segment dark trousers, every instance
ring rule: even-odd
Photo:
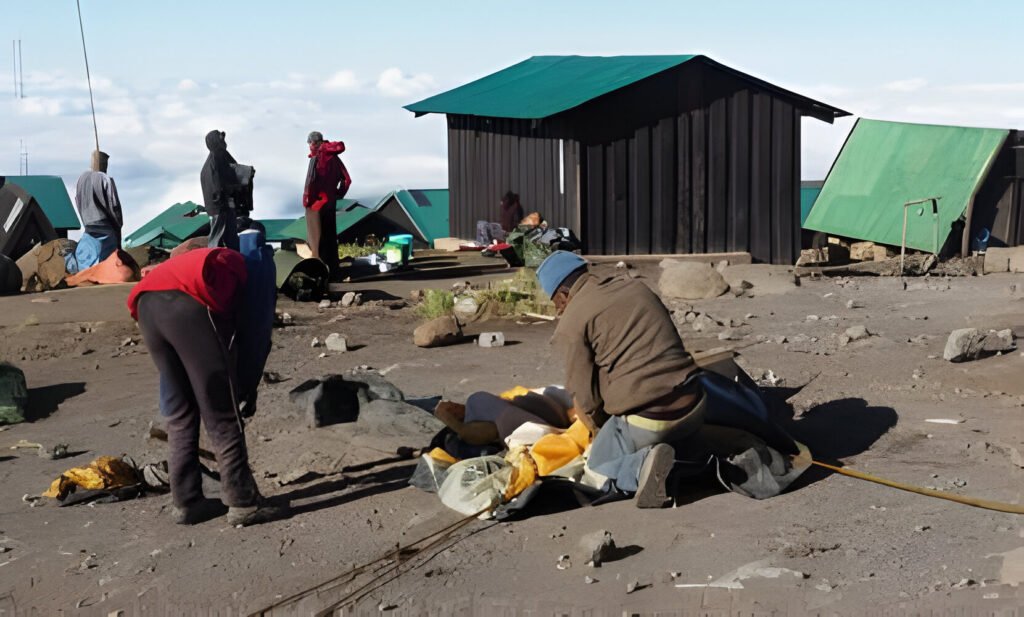
[[[224,247],[239,251],[239,242],[237,230],[237,218],[235,210],[230,207],[224,207],[218,213],[210,215],[210,228],[208,246],[210,248]]]
[[[187,506],[203,499],[199,458],[199,429],[201,420],[212,443],[221,478],[222,500],[228,506],[242,507],[256,504],[258,492],[248,461],[242,422],[233,396],[234,364],[227,345],[236,332],[232,320],[224,317],[212,317],[208,309],[187,294],[177,291],[158,291],[144,293],[139,300],[139,325],[151,356],[161,375],[161,410],[165,416],[170,454],[168,461],[172,499],[177,506]]]
[[[306,209],[307,239],[310,247],[314,255],[324,262],[328,267],[332,279],[336,278],[339,266],[337,232],[336,227],[336,206],[331,204],[323,206],[318,212],[311,209]]]

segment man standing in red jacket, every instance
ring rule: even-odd
[[[336,276],[339,264],[336,223],[336,202],[346,195],[352,180],[338,155],[346,150],[343,142],[326,142],[319,131],[312,131],[306,139],[310,149],[308,167],[304,190],[303,205],[306,211],[307,241],[314,258],[320,258],[328,267],[333,279]]]

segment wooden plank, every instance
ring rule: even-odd
[[[652,175],[652,222],[652,253],[658,254],[671,252],[674,248],[674,235],[676,227],[675,212],[675,145],[676,120],[671,118],[661,120],[652,134],[652,159],[651,163]]]
[[[751,128],[750,91],[740,91],[732,96],[730,102],[729,132],[730,136],[729,172],[730,182],[728,215],[729,220],[727,248],[731,251],[749,251],[749,241],[751,177],[750,171],[751,145]]]
[[[675,253],[692,253],[692,218],[691,143],[690,118],[689,114],[683,114],[677,119],[676,164],[676,203],[675,212],[676,232],[674,236]]]
[[[632,254],[648,254],[652,252],[652,220],[651,189],[652,180],[651,127],[642,127],[635,132],[634,142],[635,156],[631,161],[631,177],[630,181],[632,202],[630,206],[631,215],[631,228],[630,241]]]
[[[706,228],[707,244],[705,250],[709,252],[720,252],[725,250],[727,245],[728,219],[728,185],[729,181],[728,168],[729,138],[727,125],[728,115],[728,99],[720,98],[712,102],[708,110],[707,159],[707,195]]]
[[[750,252],[755,262],[771,263],[771,136],[771,99],[768,95],[758,93],[753,95],[751,135],[752,139],[751,161]]]
[[[792,235],[795,231],[793,226],[794,202],[796,198],[792,179],[793,125],[793,111],[791,106],[777,98],[773,101],[772,118],[772,197],[771,201],[772,217],[772,263],[782,264],[795,262],[795,257],[791,258]],[[796,205],[798,211],[799,206],[798,201]]]
[[[612,248],[618,253],[623,254],[629,252],[629,181],[628,177],[629,173],[628,139],[621,139],[613,142],[613,204],[614,204],[612,213],[614,222]]]
[[[708,200],[707,177],[707,147],[708,135],[707,128],[708,112],[703,109],[696,109],[691,114],[691,155],[692,175],[691,180],[692,252],[707,252],[707,238],[706,233]]]
[[[587,185],[586,202],[582,208],[583,222],[584,227],[582,241],[586,252],[592,254],[606,254],[604,215],[605,217],[605,171],[606,167],[603,145],[596,145],[587,147],[586,163],[587,167],[586,179]]]

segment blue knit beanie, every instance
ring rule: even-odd
[[[537,269],[537,275],[541,286],[549,297],[553,297],[561,284],[570,274],[587,265],[585,260],[573,253],[566,251],[555,251],[545,259]]]

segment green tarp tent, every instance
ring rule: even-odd
[[[26,175],[24,176],[6,176],[5,181],[19,186],[35,199],[54,228],[60,236],[67,237],[67,230],[76,230],[81,228],[80,222],[63,181],[60,177],[47,175]]]
[[[837,158],[804,224],[804,228],[837,236],[895,246],[900,246],[903,226],[903,205],[909,201],[938,197],[939,241],[940,248],[949,235],[954,223],[964,214],[1009,135],[1007,130],[916,124],[858,119]],[[929,206],[910,209],[907,227],[907,247],[929,252],[934,250],[934,225]]]
[[[209,224],[209,218],[197,203],[190,201],[171,205],[163,212],[123,239],[125,248],[133,248],[147,244],[153,246],[166,249],[172,249],[188,239],[200,234],[203,228]]]
[[[340,234],[369,215],[374,210],[361,206],[358,201],[351,199],[341,199],[336,202],[337,213],[336,220],[336,233]],[[285,238],[306,241],[306,229],[305,216],[296,219],[278,231],[279,235]]]

